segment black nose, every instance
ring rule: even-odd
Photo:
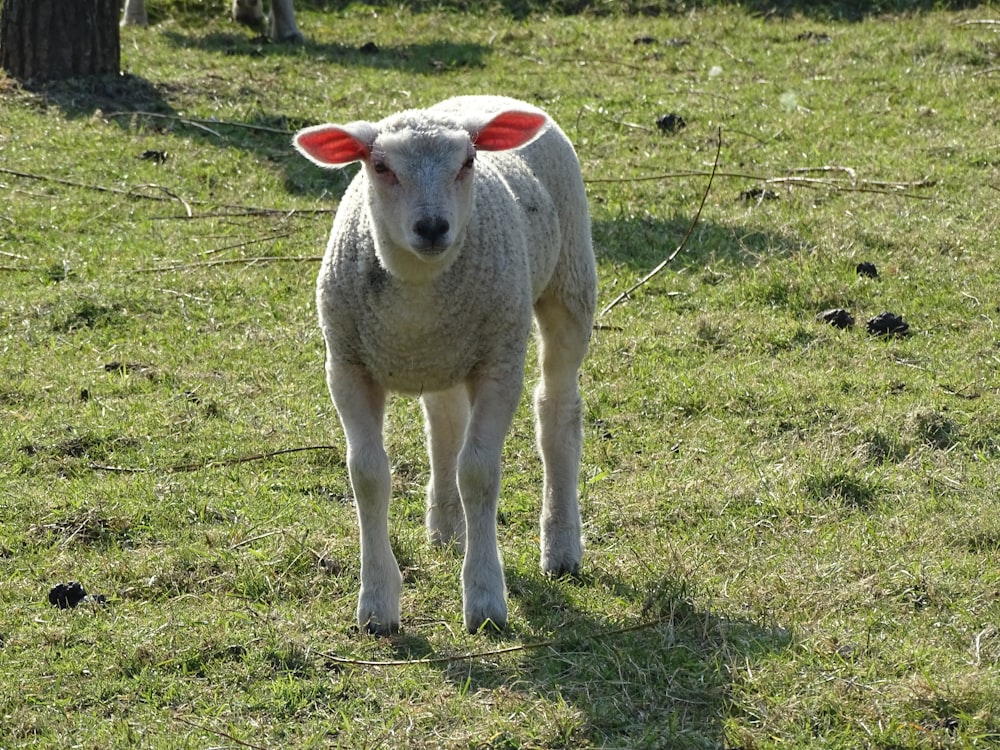
[[[415,233],[432,245],[436,244],[446,235],[450,228],[448,221],[439,217],[430,217],[420,219],[415,223],[414,228]]]

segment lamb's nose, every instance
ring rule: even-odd
[[[436,245],[448,233],[450,226],[446,219],[439,217],[427,217],[419,219],[415,224],[414,229],[415,233],[423,239],[430,245]]]

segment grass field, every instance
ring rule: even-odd
[[[1000,742],[1000,265],[1000,8],[978,3],[600,3],[376,6],[298,3],[305,46],[267,45],[226,21],[221,3],[163,0],[149,29],[123,30],[123,78],[31,86],[0,77],[0,676],[0,747],[282,748],[993,748]],[[290,133],[304,125],[381,116],[458,93],[501,92],[545,106],[576,144],[588,185],[600,275],[600,307],[608,306],[684,243],[675,259],[599,318],[582,380],[586,406],[581,496],[588,550],[580,579],[548,580],[538,571],[539,466],[526,397],[506,445],[500,524],[512,620],[501,637],[464,634],[456,555],[427,547],[422,526],[426,464],[419,407],[408,399],[393,400],[386,432],[394,470],[393,543],[405,575],[400,635],[373,639],[353,625],[358,582],[357,530],[338,423],[326,392],[313,298],[315,276],[334,208],[350,174],[322,173],[290,150]],[[48,602],[51,588],[74,580],[103,598],[60,610]],[[865,322],[885,311],[903,317],[908,335],[871,335]],[[834,307],[849,311],[856,323],[842,330],[816,318]],[[656,124],[667,113],[685,121],[675,132]]]

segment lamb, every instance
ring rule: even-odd
[[[270,12],[267,17],[268,36],[275,42],[304,42],[304,37],[296,26],[293,0],[272,0]],[[231,13],[235,21],[254,28],[264,28],[263,0],[232,0]],[[149,23],[144,0],[125,0],[121,26],[133,25],[144,26]]]
[[[424,110],[408,110],[378,121],[320,125],[297,132],[293,145],[320,167],[335,168],[357,161],[364,163],[339,204],[317,283],[318,316],[326,346],[326,381],[345,433],[348,467],[360,525],[361,583],[357,611],[358,626],[371,633],[388,634],[399,629],[401,575],[389,541],[390,466],[383,442],[383,416],[388,391],[420,396],[431,466],[426,502],[426,532],[432,544],[464,547],[462,582],[464,625],[471,634],[487,626],[504,628],[508,617],[504,576],[496,536],[502,445],[522,393],[526,353],[534,315],[538,327],[541,379],[535,393],[536,433],[544,469],[541,517],[541,568],[553,577],[577,572],[582,558],[581,520],[577,494],[582,445],[582,405],[577,376],[589,344],[596,299],[596,274],[587,202],[577,157],[568,138],[542,110],[511,98],[461,95]]]

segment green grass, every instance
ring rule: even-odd
[[[987,748],[1000,741],[1000,421],[999,339],[1000,39],[996,6],[961,3],[600,3],[498,3],[470,13],[459,3],[378,6],[299,4],[304,47],[265,45],[196,2],[159,3],[154,27],[122,32],[124,78],[35,87],[0,78],[0,636],[0,747],[672,748]],[[580,486],[588,548],[580,580],[545,580],[536,564],[540,473],[526,398],[507,442],[500,526],[512,610],[509,631],[496,638],[466,636],[461,623],[458,556],[427,547],[421,525],[427,469],[417,405],[393,400],[386,431],[394,466],[393,542],[405,576],[402,633],[388,640],[361,636],[352,623],[358,582],[357,533],[338,424],[323,383],[323,350],[313,311],[314,274],[346,175],[322,173],[291,152],[289,134],[305,124],[380,116],[460,92],[503,92],[547,107],[576,144],[589,186],[604,307],[673,251],[693,221],[722,137],[717,174],[689,242],[669,266],[600,319],[584,374],[586,445]],[[51,586],[74,579],[109,601],[60,611],[46,601]],[[871,337],[864,322],[886,309],[907,319],[909,337]],[[857,324],[842,331],[815,320],[819,311],[848,308]],[[688,123],[678,134],[660,133],[655,120],[673,111]],[[239,463],[239,459],[291,448],[315,448]],[[855,273],[862,260],[878,265],[874,280]]]

